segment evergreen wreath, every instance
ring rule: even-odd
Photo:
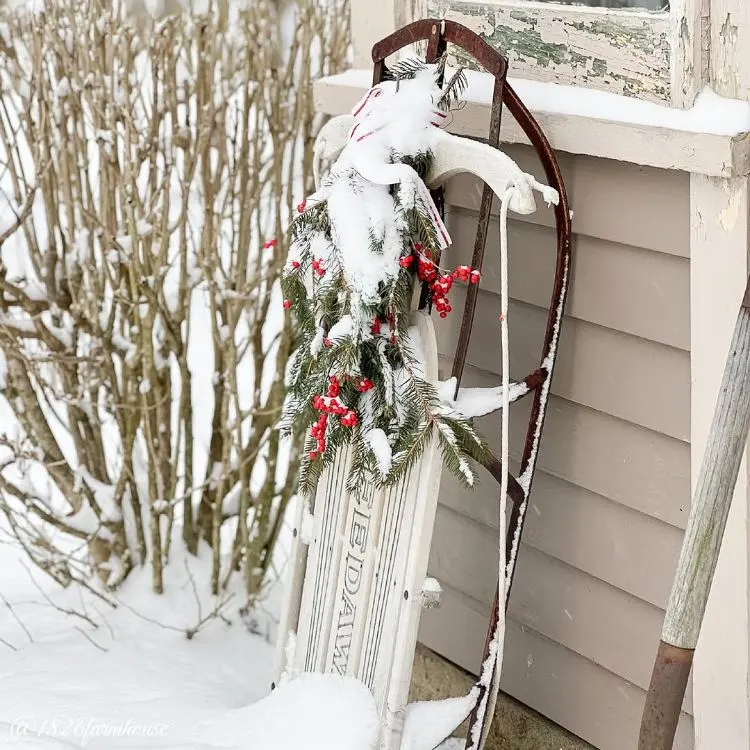
[[[389,486],[400,482],[420,457],[433,434],[437,435],[445,465],[465,485],[472,486],[476,479],[473,461],[486,463],[490,451],[470,421],[441,401],[435,385],[425,379],[410,315],[418,281],[429,285],[432,303],[443,318],[451,311],[447,295],[455,281],[479,282],[479,272],[462,265],[450,274],[439,269],[440,254],[450,241],[424,183],[432,158],[430,135],[444,120],[466,84],[461,70],[441,89],[446,58],[431,66],[410,58],[392,67],[390,80],[373,88],[355,110],[355,124],[346,147],[314,195],[298,206],[291,228],[290,257],[282,278],[285,308],[295,314],[298,343],[287,376],[288,394],[280,427],[284,433],[307,434],[300,476],[300,491],[312,495],[323,470],[348,443],[352,447],[347,489],[356,493],[371,485]],[[374,181],[381,173],[398,171],[401,180]]]

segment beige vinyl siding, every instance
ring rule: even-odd
[[[603,750],[630,750],[636,743],[641,712],[690,500],[689,187],[687,175],[585,157],[560,156],[573,210],[575,237],[571,288],[525,532],[510,608],[502,689]],[[486,474],[472,493],[444,474],[429,571],[445,586],[444,606],[424,614],[420,638],[426,645],[473,672],[478,669],[497,571],[497,484]],[[511,378],[521,377],[538,366],[554,272],[555,240],[551,210],[542,206],[531,217],[514,217],[510,226]],[[493,217],[464,385],[498,385],[500,372],[497,219]],[[481,187],[470,177],[458,177],[446,189],[447,223],[454,241],[445,265],[470,261]],[[448,377],[465,291],[459,287],[452,292],[454,314],[437,325],[442,377]],[[517,472],[531,404],[530,398],[511,407],[511,468]],[[692,704],[689,690],[675,748],[692,749]],[[526,171],[542,176],[531,149],[519,146],[507,149]],[[479,426],[499,452],[500,417],[498,413],[479,420]]]

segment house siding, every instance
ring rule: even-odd
[[[690,501],[690,350],[689,175],[562,153],[559,159],[574,215],[575,238],[570,292],[546,422],[510,606],[502,689],[603,750],[630,750],[636,743],[643,704]],[[470,671],[478,670],[497,569],[497,485],[486,475],[474,491],[466,491],[444,474],[429,571],[444,584],[444,606],[424,613],[420,636],[425,645]],[[511,378],[520,378],[538,366],[554,272],[555,245],[553,212],[542,205],[535,214],[510,221],[510,294]],[[492,219],[483,278],[463,385],[497,385],[500,380],[498,222]],[[446,188],[447,224],[454,241],[445,265],[470,261],[481,187],[472,177],[455,177]],[[437,325],[442,377],[448,377],[459,328],[463,289],[452,291],[454,314]],[[531,403],[528,399],[511,407],[511,469],[517,471]],[[692,702],[689,688],[675,748],[692,749]],[[525,170],[542,176],[532,149],[516,145],[506,150]],[[479,426],[499,453],[500,418],[498,413],[479,420]]]

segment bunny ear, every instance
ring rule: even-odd
[[[368,91],[351,110],[351,114],[356,118],[360,116],[372,99],[376,98],[382,94],[382,88],[379,86],[375,86],[368,90]]]

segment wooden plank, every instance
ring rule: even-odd
[[[689,177],[683,173],[581,156],[562,160],[563,177],[574,213],[573,226],[576,233],[635,247],[689,257],[689,208],[690,204]],[[477,211],[482,187],[476,179],[468,175],[460,175],[449,181],[446,190],[446,203]],[[525,171],[541,176],[533,151],[529,147],[513,146],[504,149]],[[534,215],[512,218],[554,227],[553,211],[542,204]],[[499,201],[495,200],[493,210],[499,213]]]
[[[538,468],[550,474],[684,530],[690,498],[690,445],[571,402],[553,395],[550,400],[540,452]],[[519,460],[525,437],[531,403],[529,398],[512,405],[510,432],[512,458]],[[499,451],[500,419],[496,413],[482,418],[476,423],[495,451]],[[484,387],[497,384],[497,376],[471,368],[466,373],[465,385]],[[450,373],[450,361],[443,357],[440,367],[441,373]]]
[[[710,29],[710,44],[711,58],[710,63],[711,81],[715,90],[722,96],[746,100],[750,97],[750,57],[747,52],[750,47],[750,5],[744,0],[711,0]]]
[[[514,75],[537,80],[579,85],[659,102],[671,102],[670,42],[672,37],[669,14],[625,11],[582,7],[570,8],[554,5],[504,0],[429,0],[428,15],[459,22],[477,33],[491,45],[508,56]],[[457,57],[460,63],[465,64],[463,57]]]
[[[377,10],[370,4],[361,2],[351,2],[351,36],[353,51],[353,66],[369,69],[371,79],[372,59],[372,48],[375,43],[390,34],[397,28],[396,21],[401,11],[402,0],[379,0]]]
[[[525,544],[662,609],[666,606],[682,538],[681,530],[537,469],[524,536]],[[480,482],[474,490],[466,490],[452,477],[444,477],[440,500],[441,504],[492,529],[497,529],[499,487],[483,473]],[[513,463],[512,470],[517,471],[517,462]]]
[[[690,350],[690,270],[688,260],[585,236],[576,235],[571,284],[566,310],[569,316],[685,350]],[[514,299],[540,307],[549,305],[555,270],[556,238],[554,230],[525,222],[513,221],[508,225],[510,252],[510,294]],[[476,213],[450,206],[447,215],[447,224],[454,244],[445,254],[447,264],[470,264],[476,225]],[[487,251],[484,262],[482,288],[499,294],[500,285],[498,252],[499,242],[497,222],[492,222],[489,229]]]
[[[563,326],[552,389],[553,394],[680,440],[689,440],[690,361],[688,353],[566,316]],[[547,317],[546,310],[512,300],[509,312],[511,375],[518,380],[538,367]],[[481,290],[468,352],[468,362],[488,372],[501,371],[498,323],[499,297]],[[456,312],[437,326],[438,346],[443,355],[454,354],[462,317]],[[455,311],[462,310],[465,298],[465,287],[455,285],[450,294]]]
[[[708,82],[708,48],[710,36],[708,32],[709,0],[670,0],[670,11],[675,32],[672,41],[672,81],[671,88],[673,106],[686,108],[692,106],[697,95]]]
[[[644,690],[509,618],[507,622],[507,631],[502,688],[506,692],[602,750],[631,750],[636,746],[641,714],[645,698]],[[446,586],[441,608],[423,615],[420,639],[425,645],[475,674],[481,658],[481,647],[486,629],[487,611],[480,603]],[[692,719],[688,714],[682,714],[674,750],[690,750],[694,747]]]
[[[664,613],[658,608],[527,546],[522,546],[508,613],[519,623],[528,627],[646,690],[648,686]],[[497,532],[445,508],[441,508],[436,523],[429,572],[438,580],[489,606],[494,596],[498,540]],[[686,699],[684,710],[692,712],[692,696]]]
[[[725,177],[750,174],[750,139],[743,134],[737,135],[713,132],[699,132],[679,126],[654,126],[647,116],[635,121],[592,117],[588,111],[570,111],[571,107],[559,108],[556,103],[547,104],[541,96],[539,103],[531,107],[532,113],[558,155],[562,152],[584,155],[649,167]],[[332,115],[348,113],[371,85],[371,69],[362,69],[320,79],[314,85],[316,112]],[[490,119],[490,98],[482,93],[466,101],[466,106],[452,113],[450,132],[476,138],[486,138]],[[503,143],[528,145],[529,141],[514,119],[507,116],[503,118],[500,138]],[[576,96],[576,90],[570,87],[571,98]],[[629,199],[638,202],[638,195],[631,195]],[[654,212],[654,222],[659,218]]]

